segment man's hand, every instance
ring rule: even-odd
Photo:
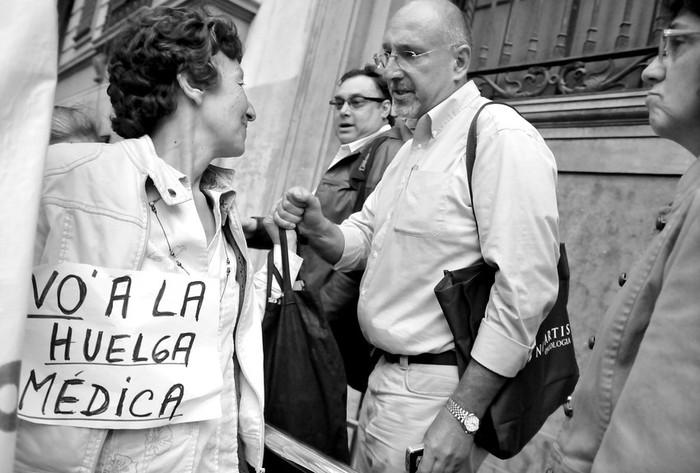
[[[335,264],[341,257],[344,247],[344,236],[338,226],[323,216],[319,199],[303,187],[294,187],[287,191],[284,195],[273,207],[271,211],[271,216],[275,224],[282,228],[290,230],[297,226],[301,234],[307,236],[310,245],[324,259],[331,264]]]
[[[321,211],[319,199],[303,187],[293,187],[285,193],[283,197],[275,204],[272,210],[272,215],[275,223],[279,226],[286,229],[292,229],[297,225],[302,234],[315,233],[320,233],[325,221]]]
[[[460,424],[445,407],[441,407],[437,416],[425,434],[423,441],[425,445],[424,455],[417,473],[457,472],[464,473],[471,473],[472,469],[470,454],[474,444],[474,436],[465,433]],[[476,415],[481,419],[497,393],[508,379],[490,370],[472,358],[455,391],[451,396],[454,401]]]
[[[241,227],[247,239],[248,238],[255,234],[258,229],[258,220],[254,217],[249,217],[247,218],[241,218]]]
[[[469,461],[469,456],[474,440],[474,436],[465,433],[459,423],[446,408],[441,408],[437,416],[427,431],[423,441],[425,445],[423,457],[416,473],[464,473],[471,472]]]

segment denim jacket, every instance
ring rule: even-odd
[[[153,150],[150,138],[144,137],[108,145],[93,143],[50,146],[44,174],[44,183],[36,239],[34,265],[72,262],[139,271],[143,263],[151,223],[146,191],[146,180],[150,177],[165,200],[171,199],[175,203],[182,197],[170,189],[164,189],[157,172],[148,168],[140,156]],[[253,272],[248,261],[244,302],[234,337],[237,360],[240,366],[239,435],[245,447],[246,461],[260,472],[262,465],[263,441],[263,359],[260,315],[255,297]],[[15,471],[47,471],[80,472],[94,471],[108,430],[34,424],[23,421],[19,422]],[[247,248],[235,205],[228,209],[227,225],[240,248]]]
[[[696,161],[680,180],[666,225],[647,250],[602,321],[591,358],[572,396],[573,417],[566,422],[554,446],[546,471],[574,473],[672,472],[689,473],[700,471],[700,406],[698,402],[700,381],[700,161]]]

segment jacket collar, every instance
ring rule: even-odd
[[[140,138],[121,141],[131,155],[131,158],[140,169],[147,174],[163,201],[168,205],[180,204],[192,198],[191,184],[185,175],[167,163],[157,155],[152,140],[147,134]],[[211,197],[213,193],[227,194],[226,199],[222,198],[222,214],[226,214],[223,207],[230,208],[235,192],[233,188],[234,170],[213,165],[209,165],[202,176],[200,190]]]

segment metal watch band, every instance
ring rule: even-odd
[[[478,429],[479,423],[479,419],[474,414],[469,412],[464,409],[451,398],[448,399],[445,405],[447,409],[460,423],[465,433],[474,435]],[[473,418],[475,422],[475,428],[471,429],[471,430],[467,428],[465,421],[469,417]]]

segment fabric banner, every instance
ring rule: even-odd
[[[217,337],[219,321],[219,281],[212,278],[197,278],[179,274],[120,270],[81,264],[64,263],[37,267],[32,274],[18,406],[18,417],[31,422],[96,428],[137,429],[217,418],[222,414],[220,396],[223,380],[219,361]]]
[[[2,67],[0,74],[0,159],[3,168],[0,174],[0,252],[0,319],[3,325],[0,334],[0,471],[12,471],[16,426],[16,410],[20,369],[20,354],[29,288],[27,283],[31,270],[34,237],[44,161],[48,140],[57,73],[57,2],[50,0],[0,0],[0,63]]]

